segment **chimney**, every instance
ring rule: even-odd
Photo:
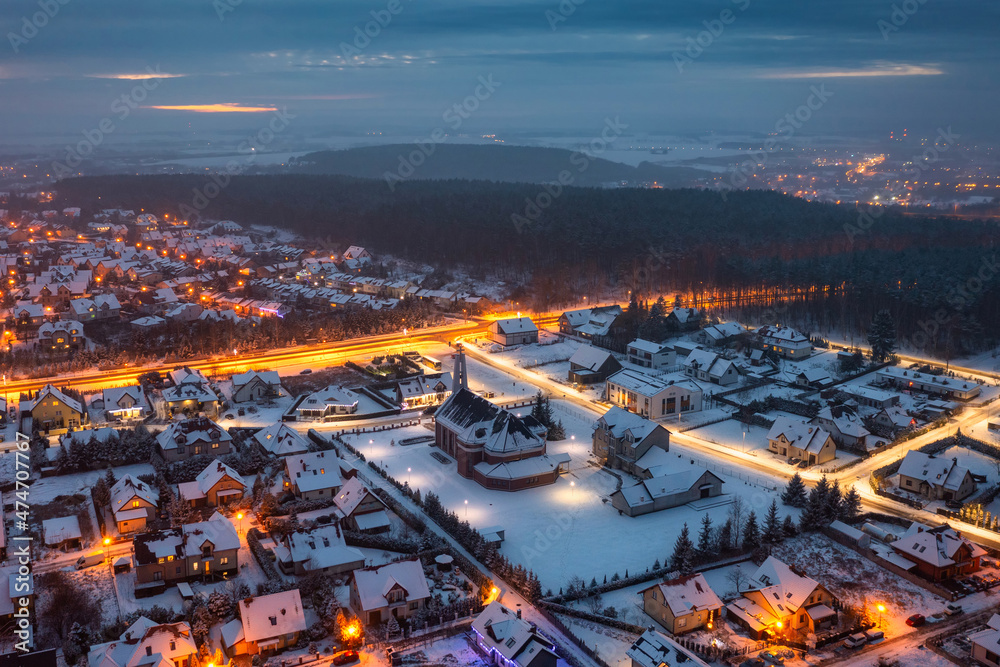
[[[455,362],[453,370],[453,381],[452,392],[456,393],[461,389],[468,389],[468,382],[466,360],[464,352],[464,346],[460,343],[456,343],[456,353]]]
[[[519,604],[516,610],[516,618],[521,620],[522,616],[522,612]]]

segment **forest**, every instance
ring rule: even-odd
[[[890,309],[899,327],[899,337],[929,352],[958,355],[992,346],[1000,326],[1000,294],[995,256],[998,233],[996,223],[903,216],[888,209],[865,210],[806,201],[766,191],[719,192],[691,189],[604,189],[460,180],[402,182],[391,191],[383,181],[335,176],[271,175],[227,177],[225,186],[196,213],[202,218],[286,227],[333,249],[359,243],[382,253],[433,264],[445,273],[459,269],[480,280],[501,280],[514,287],[512,297],[531,301],[537,309],[556,309],[585,297],[612,294],[624,302],[633,292],[643,298],[679,294],[691,303],[720,306],[754,324],[766,321],[798,324],[815,330],[860,335],[878,310]],[[59,182],[57,206],[83,206],[85,215],[102,208],[121,207],[177,215],[190,210],[196,192],[204,192],[210,176],[86,177]],[[515,224],[534,204],[539,209],[530,224]]]

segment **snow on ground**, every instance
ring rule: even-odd
[[[547,444],[549,453],[568,453],[572,457],[568,472],[553,485],[513,492],[489,490],[457,474],[454,462],[441,463],[430,455],[441,451],[426,444],[403,447],[391,445],[389,441],[428,433],[422,425],[378,433],[344,436],[372,462],[387,469],[392,476],[425,494],[431,490],[440,497],[442,504],[476,527],[501,525],[507,530],[501,552],[537,573],[546,588],[557,590],[574,574],[589,579],[641,571],[668,557],[684,522],[695,535],[703,513],[685,506],[634,518],[619,515],[607,499],[617,487],[617,478],[602,470],[590,456],[593,414],[555,399],[552,407],[566,429],[567,439]],[[715,463],[711,468],[725,480],[724,494],[739,493],[760,518],[777,493],[753,484],[767,481]],[[706,460],[677,445],[667,455],[681,470]],[[708,510],[719,526],[724,520],[729,508],[725,505]],[[782,514],[799,512],[780,507]],[[625,484],[635,483],[626,476]]]
[[[625,654],[639,635],[637,635],[586,620],[567,615],[555,614],[584,644],[596,651],[599,656],[611,667],[628,667],[632,662]]]
[[[968,468],[974,475],[982,475],[986,477],[986,482],[977,484],[977,488],[982,490],[1000,483],[1000,461],[978,452],[959,446],[953,446],[938,454],[937,458],[943,461],[949,461],[954,458],[958,460],[958,465]],[[918,494],[899,488],[899,474],[890,477],[893,492],[921,501],[926,503],[926,498]],[[924,509],[931,512],[935,512],[937,508],[945,508],[945,500],[936,500],[926,504]],[[996,500],[991,507],[997,507]]]
[[[102,469],[50,477],[42,478],[34,482],[31,486],[30,494],[31,502],[38,505],[50,502],[58,496],[82,493],[89,497],[89,491],[96,483],[98,479],[106,476],[106,469]],[[117,480],[127,474],[135,476],[155,473],[153,466],[147,463],[116,467],[114,470]]]
[[[455,636],[442,639],[435,639],[425,642],[419,642],[403,650],[400,657],[403,665],[440,665],[448,667],[487,667],[491,664],[478,652],[472,646],[464,633]]]

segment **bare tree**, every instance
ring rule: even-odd
[[[729,517],[732,523],[733,537],[733,544],[739,545],[741,542],[741,530],[745,522],[744,516],[746,511],[745,503],[741,495],[734,494],[733,499],[730,505],[729,513]]]
[[[740,565],[737,565],[729,570],[726,576],[727,581],[733,588],[735,594],[740,594],[745,585],[749,582],[749,575],[744,571]]]
[[[599,614],[603,608],[603,599],[600,593],[595,593],[595,594],[587,598],[586,602],[592,613]]]

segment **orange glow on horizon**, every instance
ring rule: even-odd
[[[276,111],[278,107],[270,106],[243,106],[238,103],[218,103],[214,104],[188,105],[155,105],[144,107],[145,108],[161,110],[184,111],[200,113],[259,113]]]

